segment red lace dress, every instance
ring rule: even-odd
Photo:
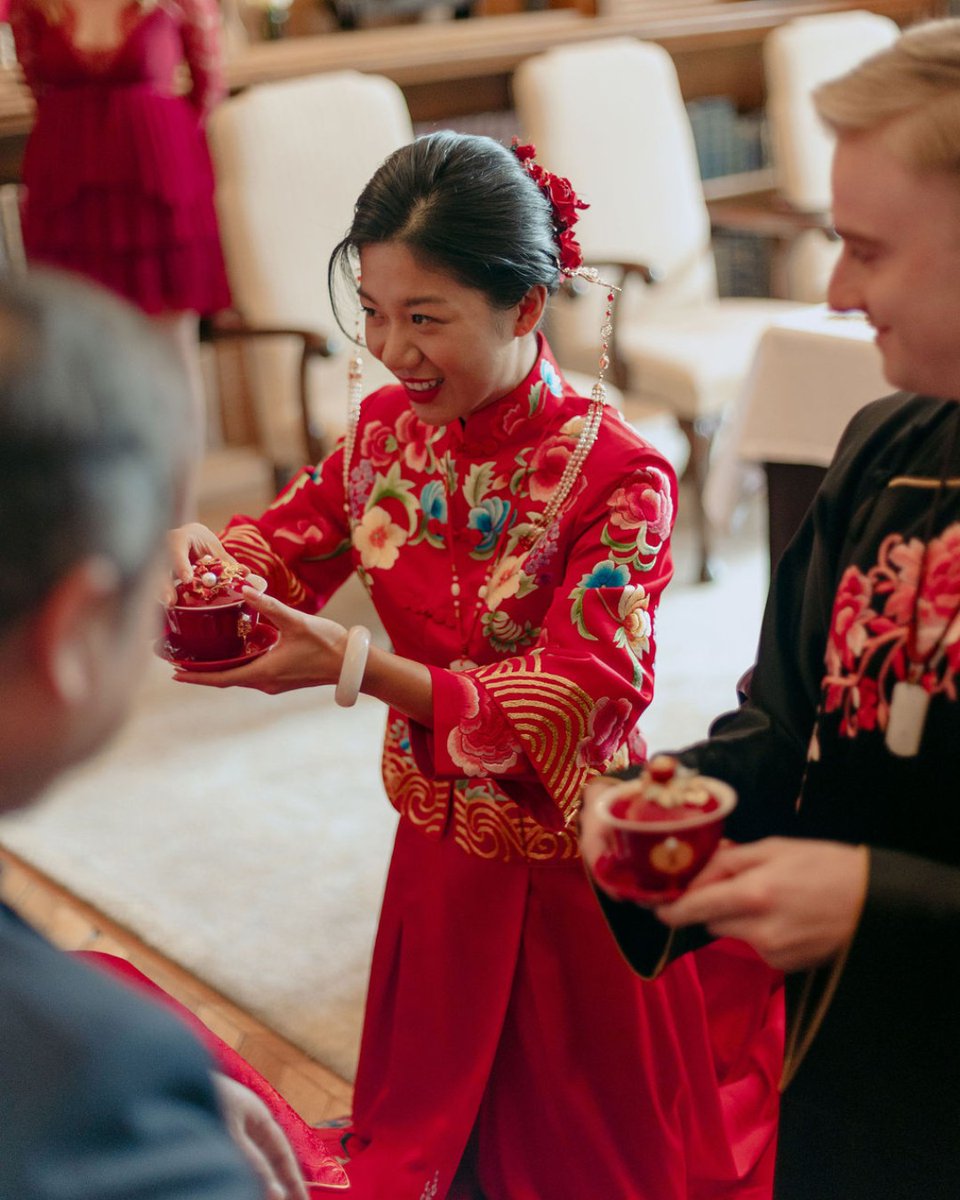
[[[26,149],[23,172],[26,194],[22,215],[25,250],[30,261],[74,271],[103,284],[151,314],[181,311],[210,312],[230,304],[213,203],[213,174],[203,129],[204,117],[222,92],[219,71],[219,18],[215,0],[162,0],[151,6],[133,1],[122,11],[120,44],[106,52],[81,49],[75,43],[76,14],[65,3],[60,20],[51,21],[28,0],[12,0],[10,14],[19,60],[37,103],[36,121]],[[176,95],[175,79],[185,61],[193,81],[189,95]]]

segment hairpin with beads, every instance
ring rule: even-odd
[[[609,348],[613,330],[613,306],[619,287],[601,279],[597,269],[584,266],[582,249],[572,229],[579,220],[579,212],[590,206],[578,197],[568,179],[550,172],[535,160],[536,150],[532,144],[521,144],[518,138],[513,138],[510,149],[523,168],[540,189],[551,206],[559,270],[569,278],[577,277],[605,288],[607,293],[604,314],[601,325],[601,350],[597,380],[592,389],[592,398],[602,404],[606,399],[604,376],[610,365]]]

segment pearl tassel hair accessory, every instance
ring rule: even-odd
[[[354,343],[348,365],[348,381],[347,426],[343,451],[343,470],[344,502],[348,527],[352,527],[352,518],[350,510],[350,471],[357,435],[362,401],[363,379],[363,362],[361,352],[363,344],[363,308],[358,306]],[[360,276],[358,267],[356,275],[356,281],[358,294],[360,289]]]

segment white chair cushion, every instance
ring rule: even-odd
[[[620,351],[628,367],[632,392],[643,400],[667,406],[679,419],[694,419],[719,415],[738,395],[751,364],[761,334],[774,321],[805,307],[780,300],[722,299],[704,307],[657,314],[648,322],[636,322],[621,330]]]
[[[819,84],[848,72],[866,57],[889,46],[900,32],[892,19],[868,11],[854,10],[797,18],[773,30],[766,39],[763,52],[767,91],[766,111],[780,190],[789,202],[800,209],[827,210],[831,205],[830,174],[834,139],[818,118],[810,94]]]
[[[217,207],[234,304],[254,325],[295,326],[339,336],[327,293],[327,269],[330,253],[348,230],[359,193],[385,157],[414,136],[402,91],[388,79],[345,71],[257,86],[222,103],[211,116],[208,133],[217,177]],[[294,345],[260,343],[247,353],[267,448],[276,461],[296,463],[305,457],[297,396],[298,355]],[[347,355],[311,367],[319,427],[331,432],[343,426]],[[376,371],[370,367],[370,387],[377,385]]]
[[[576,232],[587,258],[596,262],[630,260],[656,265],[663,278],[661,286],[665,301],[675,285],[681,290],[676,302],[696,302],[716,294],[716,274],[689,270],[693,261],[710,257],[710,221],[703,197],[694,142],[672,59],[661,47],[626,37],[555,48],[520,64],[514,76],[513,92],[524,135],[535,143],[539,160],[552,171],[570,178],[581,197],[593,205],[582,213]]]

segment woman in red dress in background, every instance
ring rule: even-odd
[[[202,397],[196,355],[196,315],[214,311],[230,304],[213,200],[213,174],[203,129],[206,116],[222,94],[219,10],[215,0],[11,0],[9,17],[26,82],[37,100],[37,113],[24,158],[23,238],[28,261],[69,270],[101,283],[151,316],[175,344],[190,376],[197,402]],[[186,61],[192,82],[187,95],[177,94],[177,74]]]

